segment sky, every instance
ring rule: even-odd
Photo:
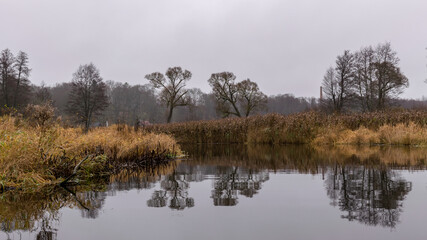
[[[150,0],[0,0],[0,50],[8,48],[15,53],[21,50],[28,53],[32,70],[30,80],[37,85],[44,81],[47,85],[71,81],[73,72],[82,64],[93,62],[99,69],[104,80],[111,80],[133,84],[148,84],[145,75],[154,72],[165,72],[168,67],[181,66],[194,74],[187,87],[197,87],[206,92],[211,92],[207,81],[212,73],[227,71],[235,73],[238,81],[248,78],[258,83],[261,90],[269,95],[289,93],[303,97],[318,97],[320,84],[326,69],[334,64],[335,58],[345,50],[356,51],[365,46],[389,42],[398,54],[401,69],[411,84],[402,96],[406,98],[420,98],[427,95],[427,84],[423,82],[427,77],[427,1],[423,0]]]

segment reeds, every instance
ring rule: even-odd
[[[131,128],[126,126],[113,126],[106,128],[97,128],[85,133],[80,128],[63,128],[57,122],[53,121],[47,125],[34,124],[34,122],[4,115],[0,120],[0,190],[11,187],[32,187],[55,183],[69,176],[78,162],[86,156],[91,156],[91,159],[82,165],[80,172],[88,176],[94,176],[109,171],[113,167],[121,163],[136,161],[144,161],[150,158],[160,157],[165,158],[170,158],[181,153],[173,138],[164,134],[147,133],[140,131],[135,131]]]
[[[276,114],[270,114],[245,118],[231,118],[216,120],[153,125],[145,128],[150,132],[171,134],[181,143],[252,143],[275,144],[333,144],[383,144],[406,145],[427,145],[427,111],[412,111],[396,110],[394,111],[337,115],[328,115],[317,112],[310,112],[295,114],[287,116]]]

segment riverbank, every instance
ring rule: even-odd
[[[135,132],[131,127],[114,125],[109,127],[96,128],[86,133],[81,128],[64,128],[56,121],[39,121],[17,117],[3,116],[0,120],[0,190],[19,188],[36,188],[51,184],[59,184],[66,179],[75,181],[108,175],[124,166],[129,167],[136,167],[142,165],[153,165],[168,161],[181,154],[179,147],[173,138],[165,134],[146,133],[141,131]]]
[[[348,193],[355,194],[359,190],[367,194],[387,193],[387,197],[399,197],[395,189],[405,190],[412,185],[406,180],[404,185],[401,178],[415,172],[424,174],[426,170],[427,148],[383,146],[335,146],[284,145],[280,146],[236,144],[225,145],[215,144],[208,145],[200,144],[180,145],[190,156],[188,161],[174,161],[152,168],[131,170],[127,169],[86,184],[66,186],[51,185],[32,191],[8,191],[2,194],[0,200],[0,219],[4,226],[3,231],[30,230],[34,232],[43,231],[40,226],[53,226],[62,217],[61,208],[71,208],[81,213],[74,215],[94,220],[103,214],[104,210],[110,211],[110,207],[106,201],[108,197],[119,196],[125,208],[129,202],[134,202],[140,207],[170,207],[170,209],[180,211],[188,208],[177,208],[196,202],[196,206],[202,206],[201,201],[207,200],[210,204],[215,203],[211,198],[222,199],[231,198],[230,203],[237,204],[236,197],[253,196],[262,192],[263,183],[272,177],[276,180],[284,173],[291,178],[282,180],[281,184],[292,184],[298,187],[305,184],[292,177],[305,175],[310,181],[325,180],[317,187],[334,186],[333,190],[338,192],[341,187],[356,188]],[[193,187],[204,181],[211,181],[211,184],[204,184],[200,187]],[[195,196],[194,192],[202,190],[201,194]],[[362,191],[373,188],[379,191]],[[212,196],[199,197],[207,193]],[[40,225],[41,221],[48,225]],[[206,191],[210,186],[212,191]],[[132,194],[124,196],[128,192]],[[225,199],[222,203],[228,203]]]
[[[146,128],[149,132],[170,134],[176,138],[179,143],[249,143],[276,144],[299,144],[332,145],[352,144],[357,145],[396,145],[427,146],[427,111],[412,111],[394,110],[396,111],[335,115],[328,115],[317,112],[310,112],[295,114],[287,116],[276,114],[270,114],[245,118],[231,118],[216,120],[153,125]]]

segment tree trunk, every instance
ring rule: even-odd
[[[14,97],[13,107],[16,108],[16,104],[18,95],[19,95],[19,91],[21,76],[21,72],[19,72],[17,80],[15,92]]]
[[[233,107],[235,111],[235,115],[239,117],[241,117],[240,111],[238,109],[234,101],[231,102]]]
[[[173,112],[173,106],[170,106],[169,111],[168,118],[167,119],[167,123],[170,123],[172,118]]]

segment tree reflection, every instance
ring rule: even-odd
[[[386,227],[394,227],[399,221],[399,216],[402,211],[403,200],[412,187],[411,183],[402,178],[398,173],[384,167],[377,168],[357,165],[346,165],[342,166],[337,164],[328,173],[325,183],[328,195],[331,199],[331,205],[339,207],[341,211],[346,212],[341,217],[350,221],[355,220],[368,225],[378,225]]]
[[[106,196],[107,198],[107,192],[89,191],[87,192],[83,192],[77,193],[77,196],[82,205],[81,206],[81,215],[83,218],[87,218],[94,219],[98,217],[101,210],[105,202]]]
[[[38,233],[36,237],[37,240],[56,240],[57,238],[57,229],[53,229],[50,225],[50,221],[45,219],[43,219],[41,225],[41,229]]]
[[[161,181],[160,185],[163,190],[156,190],[153,194],[150,200],[147,201],[147,207],[165,207],[169,199],[169,208],[176,210],[183,210],[186,208],[190,208],[194,206],[194,198],[188,197],[188,193],[189,183],[185,179],[185,175],[181,175],[174,171],[173,173],[164,177]]]
[[[232,168],[226,168],[225,167],[226,171],[219,174],[213,185],[212,195],[211,197],[215,206],[233,206],[237,205],[238,201],[238,193],[247,197],[252,198],[261,188],[261,183],[266,181],[270,178],[267,172],[254,173],[253,169],[246,172],[242,171],[238,172],[238,167],[234,167]]]

